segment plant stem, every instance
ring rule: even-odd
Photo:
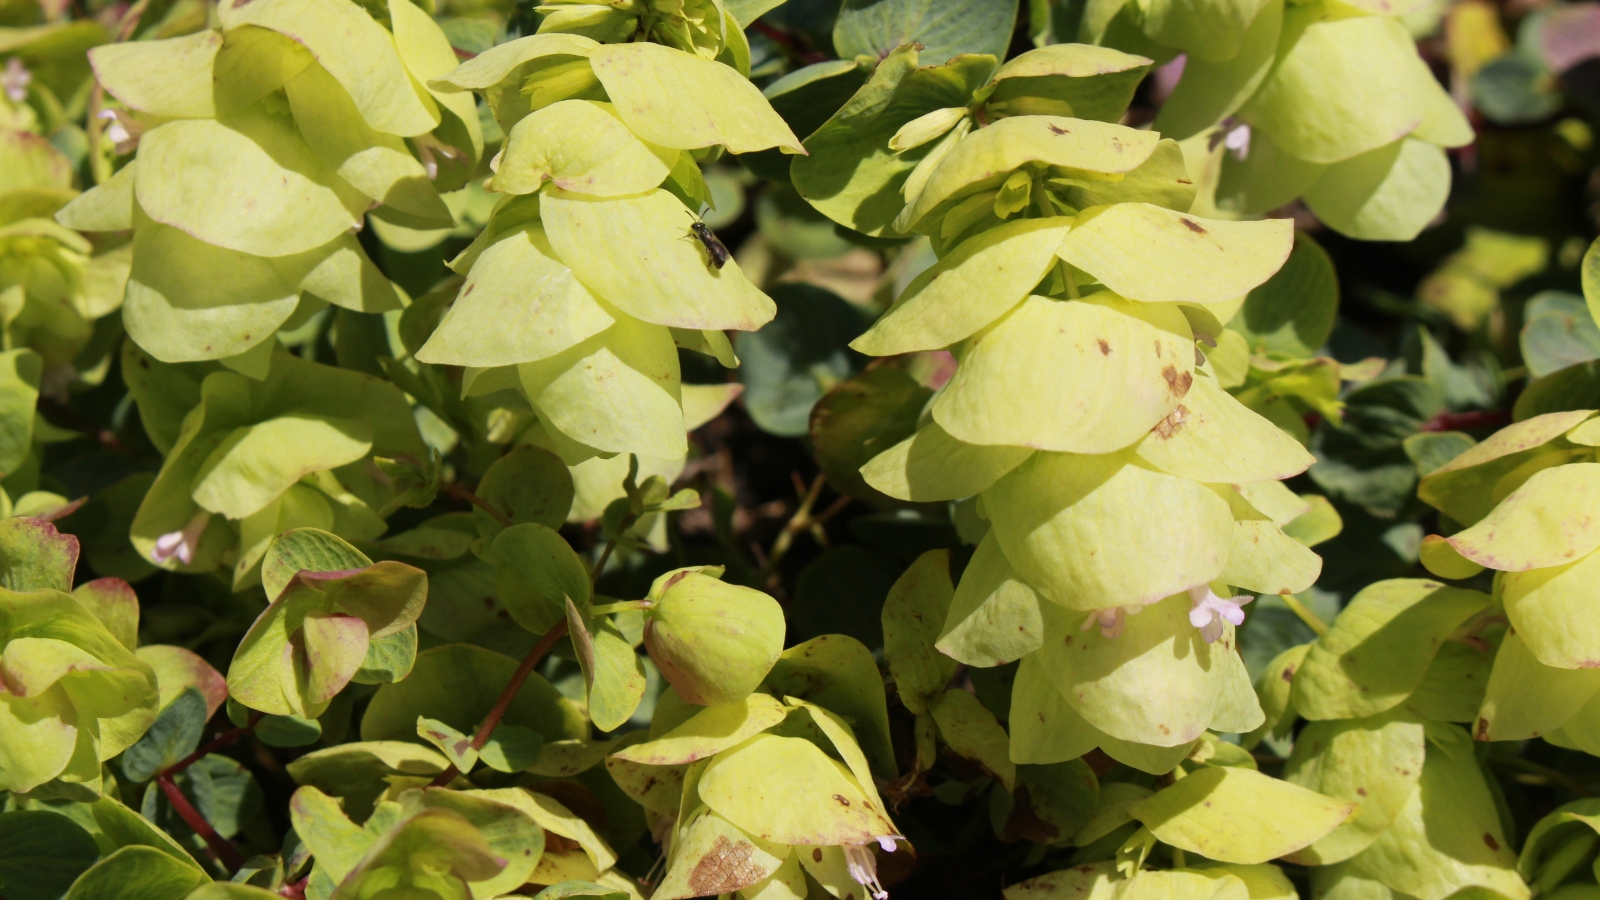
[[[243,865],[244,860],[238,850],[229,842],[221,837],[207,820],[190,802],[170,776],[163,774],[157,776],[157,782],[173,808],[189,827],[202,837],[213,855],[233,874]]]
[[[1328,625],[1301,603],[1299,599],[1292,594],[1282,594],[1278,597],[1289,609],[1319,636],[1327,633]]]
[[[1489,756],[1491,763],[1530,774],[1541,776],[1566,788],[1581,797],[1594,796],[1594,792],[1577,780],[1555,769],[1518,757],[1503,757]]]
[[[524,658],[522,662],[481,724],[470,745],[473,750],[481,750],[497,727],[513,699],[534,669],[559,639],[568,633],[568,625],[564,619],[546,633]],[[437,776],[428,786],[439,787],[447,785],[458,774],[462,773],[452,764]]]
[[[611,603],[591,606],[589,612],[591,616],[599,616],[638,609],[649,609],[653,604],[647,600],[635,600],[633,601],[622,601]]]
[[[157,773],[157,777],[170,777],[180,773],[202,758],[218,749],[231,745],[253,730],[264,717],[264,713],[257,711],[251,713],[245,726],[235,728],[221,734],[212,741],[200,747],[187,756]]]
[[[813,517],[812,510],[826,481],[826,475],[818,474],[802,497],[799,507],[788,521],[776,539],[765,563],[757,574],[755,584],[766,585],[774,575],[778,566],[792,545],[794,538],[803,530],[824,523],[849,503],[849,497],[842,497],[821,514]],[[801,485],[796,475],[797,486]]]
[[[459,484],[451,482],[442,486],[445,493],[456,498],[465,500],[488,514],[503,526],[508,528],[516,524],[510,517]]]

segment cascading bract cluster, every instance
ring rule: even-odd
[[[278,329],[304,321],[330,304],[363,313],[399,309],[399,297],[362,251],[355,236],[369,213],[411,228],[450,228],[454,223],[438,192],[461,188],[482,151],[483,136],[471,98],[429,90],[424,84],[456,67],[456,56],[432,17],[407,0],[369,7],[344,0],[260,0],[224,3],[217,8],[221,28],[165,40],[122,43],[96,48],[90,55],[98,80],[121,105],[135,155],[111,178],[71,203],[56,216],[63,225],[85,231],[133,230],[132,263],[122,317],[130,337],[155,359],[170,363],[217,360],[256,379],[266,376]]]
[[[892,81],[961,77],[976,105],[945,114],[895,110],[906,122],[886,145],[924,154],[897,179],[902,205],[892,227],[929,234],[940,257],[853,346],[872,356],[951,348],[960,362],[954,375],[926,407],[917,433],[862,468],[869,485],[910,502],[973,498],[989,526],[956,591],[939,649],[963,662],[988,667],[1023,658],[1013,701],[1012,759],[1040,763],[1070,759],[1096,747],[1148,771],[1166,772],[1206,730],[1250,731],[1262,717],[1231,637],[1242,618],[1233,589],[1272,594],[1305,590],[1320,572],[1320,559],[1280,530],[1307,505],[1278,482],[1307,469],[1313,459],[1299,443],[1226,393],[1217,383],[1195,341],[1216,334],[1249,291],[1269,278],[1289,255],[1294,236],[1288,221],[1226,222],[1187,214],[1195,194],[1175,141],[1101,120],[1118,117],[1145,61],[1100,48],[1062,45],[1026,53],[996,70],[990,57],[959,57],[941,68],[915,69],[915,49],[896,50],[846,108],[807,141],[813,155],[795,163],[797,184],[831,217],[853,220],[838,194],[822,199],[805,173],[828,163],[838,134],[876,96],[897,95]],[[1085,115],[998,115],[1002,112],[1068,107]],[[948,129],[932,151],[917,151],[935,139],[932,119]]]
[[[715,262],[690,230],[710,198],[698,164],[725,151],[740,153],[772,148],[801,153],[799,142],[735,65],[748,66],[748,49],[720,62],[724,35],[683,49],[652,42],[602,44],[568,16],[548,16],[540,33],[495,47],[432,83],[460,98],[478,91],[507,135],[488,186],[502,195],[483,234],[450,265],[466,279],[417,357],[420,362],[464,367],[463,395],[519,394],[537,419],[519,438],[553,450],[571,466],[582,491],[573,515],[593,518],[616,495],[626,467],[605,461],[633,453],[646,474],[676,475],[687,452],[686,430],[700,425],[733,398],[729,388],[682,386],[677,354],[680,347],[712,355],[727,367],[738,365],[725,330],[755,330],[774,316],[774,303],[742,274],[736,261]],[[725,39],[743,44],[742,32],[730,22]]]
[[[1512,424],[1427,474],[1419,484],[1418,496],[1441,512],[1441,523],[1454,533],[1426,536],[1421,549],[1423,564],[1442,578],[1462,579],[1493,570],[1493,606],[1511,625],[1495,651],[1485,694],[1472,731],[1479,740],[1527,740],[1537,736],[1557,745],[1593,754],[1600,751],[1600,680],[1595,671],[1600,655],[1600,637],[1588,612],[1596,597],[1594,570],[1600,563],[1600,525],[1593,513],[1600,490],[1600,423],[1590,409],[1541,414]]]
[[[1439,213],[1449,193],[1452,173],[1444,150],[1472,143],[1474,130],[1420,56],[1404,19],[1390,3],[1262,0],[1232,5],[1203,4],[1189,0],[1107,0],[1088,4],[1079,25],[1078,39],[1141,53],[1163,65],[1182,55],[1181,72],[1155,123],[1156,131],[1181,140],[1202,182],[1202,203],[1231,214],[1257,215],[1301,199],[1328,226],[1351,237],[1370,240],[1410,240]]]

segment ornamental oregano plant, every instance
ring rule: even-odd
[[[1344,0],[15,0],[0,13],[0,900],[687,900],[1155,900],[1596,900],[1600,895],[1600,243],[1586,187],[1600,177],[1600,14],[1591,3]]]

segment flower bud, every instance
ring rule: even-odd
[[[969,115],[968,109],[964,107],[949,107],[935,110],[908,122],[899,129],[889,142],[889,148],[897,152],[901,152],[918,147],[940,137]]]
[[[785,619],[777,602],[760,591],[726,583],[691,569],[671,573],[658,580],[651,592],[653,603],[645,625],[644,640],[649,655],[682,699],[694,704],[711,705],[738,701],[753,692],[780,656],[785,632]]]

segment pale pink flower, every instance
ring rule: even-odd
[[[14,103],[22,103],[26,101],[28,96],[28,89],[33,77],[19,57],[13,57],[7,61],[3,75],[0,75],[0,83],[9,99]]]
[[[1243,595],[1223,598],[1215,594],[1207,584],[1201,584],[1189,588],[1192,607],[1189,617],[1191,624],[1200,630],[1206,643],[1212,643],[1222,636],[1224,621],[1236,626],[1242,625],[1246,617],[1241,607],[1255,599],[1248,595]]]
[[[192,564],[195,550],[212,514],[204,509],[196,512],[184,529],[164,534],[157,538],[151,557],[156,564],[163,564],[175,558],[184,565]]]
[[[878,880],[875,857],[868,843],[843,845],[848,868],[852,878],[868,890],[873,900],[886,900],[888,893]],[[895,839],[900,836],[880,836],[875,840],[885,852],[893,852],[895,848]]]

